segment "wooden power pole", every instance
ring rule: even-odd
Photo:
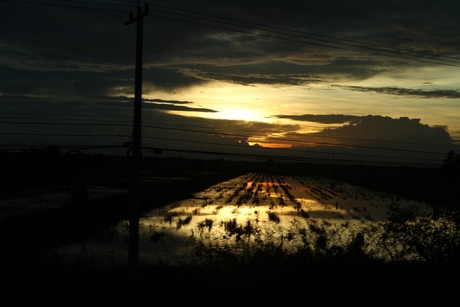
[[[148,13],[148,4],[142,9],[138,0],[137,11],[137,15],[130,14],[130,19],[124,23],[127,25],[136,22],[136,48],[135,71],[135,92],[134,105],[133,128],[132,157],[132,172],[131,195],[130,212],[129,235],[128,264],[129,277],[132,282],[137,279],[139,240],[139,215],[140,193],[140,171],[141,149],[141,137],[142,103],[142,78],[143,44],[143,19]]]

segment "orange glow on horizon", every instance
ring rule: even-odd
[[[248,144],[251,146],[258,145],[264,148],[291,148],[292,144],[282,143],[273,143],[263,142],[261,145],[261,142],[255,141],[254,142],[248,141]]]

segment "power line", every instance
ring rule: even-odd
[[[26,123],[45,125],[71,125],[94,126],[108,126],[131,127],[131,124],[119,124],[122,123],[132,123],[128,120],[112,119],[105,119],[71,118],[61,118],[29,117],[7,116],[0,116],[0,119],[7,119],[22,120],[19,122],[4,122],[0,121],[0,124],[17,123],[21,124]],[[182,124],[175,122],[159,122],[143,121],[143,127],[155,128],[158,126],[150,126],[147,124],[163,125],[167,127],[160,127],[163,129],[177,130],[177,127],[208,129],[213,129],[211,130],[206,130],[206,134],[218,134],[238,137],[255,138],[254,134],[263,134],[264,131],[259,131],[239,129],[230,129],[227,127],[218,127],[205,125]],[[425,143],[404,141],[384,140],[364,138],[341,137],[337,136],[329,136],[303,135],[303,137],[340,140],[372,142],[409,145],[439,146],[440,147],[451,147],[451,144],[429,143]],[[24,120],[32,120],[61,121],[89,121],[90,123],[50,122],[24,122]],[[203,130],[184,129],[183,131],[204,133]],[[281,141],[283,140],[296,142],[295,139],[277,138]],[[101,122],[107,122],[110,124],[104,124],[94,123],[94,121]],[[220,129],[230,130],[233,132],[224,132]],[[297,140],[300,142],[308,142],[308,140]],[[262,135],[261,137],[266,138],[266,137]]]
[[[156,11],[187,17],[224,24],[251,29],[264,31],[269,33],[285,35],[300,38],[312,39],[317,41],[343,45],[351,47],[362,48],[375,51],[391,53],[399,55],[399,52],[409,52],[425,58],[444,61],[449,63],[460,64],[457,58],[446,56],[440,56],[418,51],[390,46],[359,41],[318,34],[309,32],[290,29],[282,27],[269,25],[260,23],[251,22],[243,20],[225,17],[177,8],[156,4],[152,4],[152,5],[169,9],[186,12],[190,13],[234,22],[247,24],[248,26],[211,19],[182,14],[156,9],[151,9]],[[261,27],[285,31],[286,32],[281,32],[259,28]],[[304,35],[318,37],[321,39],[316,38],[306,37]],[[377,48],[384,48],[388,50],[376,49]],[[292,35],[288,32],[297,33]],[[446,58],[450,59],[442,59],[441,57]],[[254,35],[258,35],[257,33],[253,33]],[[301,36],[295,34],[301,34]],[[359,45],[353,45],[355,44],[361,44]]]
[[[24,4],[37,5],[44,6],[59,7],[68,8],[83,9],[101,11],[118,12],[122,12],[127,13],[128,11],[126,10],[103,8],[92,6],[91,7],[87,6],[81,6],[62,4],[51,3],[35,2],[30,1],[14,0],[0,0],[0,2],[5,2],[19,4]],[[96,5],[100,4],[105,5],[101,3],[89,3],[88,1],[88,4]],[[77,3],[80,1],[70,1],[70,0],[66,2],[70,2]],[[81,4],[87,4],[85,3],[81,2],[83,3]]]
[[[371,146],[352,144],[341,144],[308,140],[304,140],[274,137],[267,136],[264,140],[270,140],[286,142],[298,143],[342,147],[349,147],[367,149],[372,149],[390,151],[406,152],[426,154],[432,154],[445,155],[445,152],[436,152],[406,149]],[[223,135],[231,137],[242,137],[249,140],[253,136],[245,134],[241,134],[206,130],[192,129],[178,128],[164,127],[156,125],[143,125],[143,127],[148,128],[166,130],[207,134],[214,134]],[[75,123],[57,122],[53,123],[39,122],[15,121],[17,122],[0,121],[0,124],[19,124],[42,125],[53,125],[76,126],[104,126],[127,127],[132,127],[128,124],[115,124],[81,123]],[[421,143],[395,142],[396,143],[401,143],[406,145],[410,144],[415,145],[437,145],[435,144]],[[365,140],[364,139],[343,138],[350,140]],[[320,136],[312,136],[316,138],[323,138]],[[369,141],[379,142],[377,140],[366,140]],[[257,142],[263,143],[261,140]],[[334,139],[336,137],[329,137]]]
[[[411,152],[415,153],[436,154],[444,155],[446,153],[431,152],[390,148],[344,144],[340,144],[323,142],[314,142],[306,140],[294,140],[278,138],[274,138],[266,137],[267,141],[271,139],[282,141],[287,141],[305,143],[313,143],[317,145],[327,145],[341,147],[353,147],[371,149],[376,149],[392,151]],[[123,134],[85,134],[63,133],[22,133],[9,132],[5,133],[0,133],[0,135],[30,136],[49,136],[60,137],[64,136],[83,137],[131,137],[131,135]],[[204,141],[163,138],[144,136],[143,139],[158,139],[170,141],[175,141],[206,144],[229,146],[237,146],[241,148],[239,145],[216,143],[217,142],[208,142]],[[198,130],[170,128],[154,126],[145,126],[152,128],[172,130],[177,130],[189,132],[198,132],[205,133],[202,131]],[[232,137],[239,136],[244,136],[247,140],[251,137],[244,135],[240,135],[229,133],[214,133],[215,134],[220,134]],[[321,153],[321,151],[315,151],[301,150],[289,148],[289,152],[310,152]],[[80,124],[83,125],[90,125],[105,126],[104,124]],[[270,143],[272,142],[259,140],[257,143]],[[357,156],[359,154],[345,154],[343,155]],[[367,155],[374,157],[381,157],[383,156]],[[274,149],[269,147],[266,149]],[[60,125],[62,123],[56,123]]]
[[[112,134],[84,134],[64,133],[28,133],[12,132],[8,132],[6,133],[0,132],[0,135],[4,135],[25,136],[57,136],[55,137],[62,136],[83,137],[131,137],[131,135],[127,135],[117,134],[118,135]]]
[[[381,14],[377,14],[372,11],[368,11],[356,8],[348,4],[348,7],[340,6],[333,5],[325,3],[319,3],[314,1],[302,0],[294,0],[294,2],[303,3],[301,4],[307,3],[318,6],[337,9],[344,11],[355,13],[364,14],[367,16],[373,16],[388,19],[394,21],[418,24],[421,25],[427,25],[439,28],[450,28],[455,30],[459,27],[454,27],[441,24],[436,24],[428,23],[425,21],[410,20],[405,18],[397,17]],[[168,6],[155,3],[147,2],[149,5],[173,9],[183,11],[190,12],[194,12],[198,14],[206,15],[211,16],[217,16],[217,17],[231,20],[231,18],[228,18],[211,14],[201,13],[195,11],[183,9],[175,7]],[[132,3],[131,1],[125,0],[105,0],[111,2]]]
[[[359,145],[347,144],[340,144],[324,142],[318,142],[305,140],[291,139],[280,138],[270,137],[266,137],[266,139],[281,141],[296,142],[312,144],[321,145],[325,145],[343,147],[365,148],[370,149],[375,149],[392,151],[409,152],[415,153],[434,154],[440,154],[444,155],[446,153],[434,152],[422,151],[403,149],[388,148],[380,147]],[[193,132],[206,133],[210,133],[209,131],[199,130],[195,130],[175,128],[168,128],[157,126],[153,126],[147,125],[143,127],[162,129],[167,129],[171,130]],[[236,136],[250,138],[246,135],[241,135],[237,134],[220,132],[215,134],[218,134],[230,136]]]
[[[193,150],[181,149],[161,148],[163,151],[167,151],[185,153],[189,153],[209,155],[230,156],[235,157],[235,156],[248,158],[249,157],[260,160],[261,158],[268,159],[272,159],[290,161],[298,161],[309,162],[317,160],[324,161],[333,161],[347,163],[358,163],[381,164],[393,164],[416,165],[428,165],[432,166],[433,164],[420,163],[412,162],[395,162],[372,160],[358,160],[325,158],[309,157],[282,156],[260,154],[256,153],[243,153],[227,152],[205,151]],[[148,149],[155,150],[160,149],[157,147],[143,147],[144,149]]]
[[[54,133],[0,133],[0,135],[32,136],[47,136],[60,137],[64,136],[81,137],[111,137],[115,138],[122,137],[130,137],[130,135],[120,135],[122,134],[114,135],[90,134],[86,134]],[[155,139],[169,141],[179,142],[184,143],[203,144],[207,144],[215,146],[222,146],[243,148],[247,149],[252,147],[244,147],[240,145],[234,144],[210,142],[191,140],[176,139],[153,137],[148,137],[148,136],[144,139]],[[438,161],[433,159],[407,157],[394,157],[390,156],[370,155],[360,154],[354,153],[340,153],[340,155],[354,157],[366,157],[390,159],[412,160],[423,161]],[[303,150],[288,148],[278,148],[260,147],[264,150],[270,150],[285,151],[291,153],[299,153],[322,154],[331,154],[328,152],[321,151],[317,150],[315,151],[309,150]],[[265,140],[258,143],[267,143]],[[421,152],[415,151],[408,151],[411,152],[419,153]],[[406,149],[401,151],[407,151]]]
[[[51,123],[41,122],[36,122],[18,121],[14,122],[0,121],[0,124],[17,124],[38,125],[53,125],[74,126],[111,126],[128,127],[132,127],[132,125],[130,124],[122,124],[114,123],[112,124],[108,123],[104,124],[92,123],[78,123],[58,122]]]
[[[343,146],[344,145],[322,142],[315,142],[295,140],[287,140],[292,141],[313,143],[321,145]],[[282,32],[269,31],[257,28],[252,28],[253,29],[265,31],[270,33],[285,35],[289,35],[293,36],[292,34],[280,33]],[[69,6],[48,4],[38,3],[32,3],[37,4],[55,6],[60,6],[76,8],[75,6]],[[383,149],[376,147],[356,146],[346,145],[346,146],[367,148],[378,149]],[[87,3],[89,2],[77,1],[69,1],[71,0],[65,2],[80,3]],[[286,139],[276,138],[266,138],[269,139],[286,141]],[[77,123],[65,123],[68,125],[82,125]],[[162,127],[151,127],[149,128],[166,129]],[[31,3],[33,2],[19,1],[17,2],[24,3]],[[223,22],[211,20],[206,20],[209,21],[221,23]],[[188,132],[197,132],[196,130],[188,130]],[[338,44],[340,43],[328,41],[329,43]],[[198,131],[198,132],[209,133],[208,131]],[[259,35],[256,33],[250,33],[248,34]],[[274,37],[272,38],[283,39],[279,37]],[[77,7],[80,8],[88,8],[90,7]],[[179,129],[174,129],[168,128],[171,130],[177,130]],[[29,124],[38,124],[36,123],[26,123]],[[84,124],[87,125],[96,125],[94,124]],[[98,9],[100,8],[89,8],[91,9]],[[338,47],[326,46],[329,47],[336,48]],[[186,131],[184,128],[180,131]],[[409,151],[412,152],[420,152],[418,151]],[[116,126],[120,126],[120,124],[116,124]],[[3,1],[6,2],[13,2],[11,1]],[[225,134],[225,133],[220,132],[220,134]],[[433,153],[431,152],[423,152],[426,153]],[[63,124],[61,123],[54,123],[57,124]],[[241,25],[235,25],[241,27]],[[251,27],[245,27],[251,29]],[[340,45],[346,45],[345,43]],[[230,136],[232,134],[226,134]],[[391,148],[386,150],[392,150]],[[196,17],[191,16],[195,19]],[[354,47],[359,47],[357,46],[351,46]],[[98,125],[103,125],[101,124],[95,124]],[[306,39],[311,39],[310,37]],[[355,49],[351,51],[356,51]],[[377,51],[382,51],[381,49]],[[109,126],[114,126],[114,124]],[[130,126],[129,124],[125,126]],[[104,125],[107,126],[107,124]]]
[[[455,57],[431,54],[419,51],[352,40],[323,35],[264,24],[209,14],[152,3],[150,5],[178,11],[186,12],[198,15],[221,19],[217,20],[201,17],[156,9],[152,10],[169,14],[206,21],[214,23],[228,25],[250,30],[256,30],[277,35],[281,35],[316,41],[321,43],[317,43],[309,41],[294,39],[266,34],[258,33],[237,29],[185,20],[171,18],[163,16],[149,15],[153,17],[193,24],[252,35],[293,42],[313,45],[323,47],[388,57],[440,65],[456,67],[460,67],[460,63]],[[73,8],[125,12],[125,10],[120,10],[95,7],[80,6],[24,1],[0,0],[2,2],[55,6]],[[95,3],[87,1],[61,0],[70,3],[77,3],[95,5],[133,7],[133,5],[123,4]],[[288,33],[254,27],[254,26],[285,31]],[[221,20],[227,20],[246,24],[246,25],[231,23]],[[413,53],[411,54],[401,54],[400,52]],[[416,57],[426,58],[424,60]],[[126,3],[126,1],[116,1]],[[329,45],[322,43],[335,44]],[[306,35],[315,37],[306,37]],[[378,48],[385,48],[385,50]]]
[[[355,52],[369,54],[394,58],[419,62],[439,65],[455,67],[460,67],[460,64],[456,65],[452,64],[439,62],[424,60],[412,57],[407,57],[390,54],[385,54],[367,51],[348,48],[344,47],[327,45],[323,44],[299,40],[276,36],[265,34],[251,32],[243,30],[235,29],[214,25],[207,24],[185,20],[176,19],[157,15],[149,15],[150,17],[154,17],[169,20],[209,27],[231,31],[246,34],[263,37],[282,40],[292,42],[324,47]],[[334,43],[341,46],[346,44],[340,43]],[[382,52],[387,52],[389,51],[379,50]],[[271,32],[270,30],[265,32]],[[310,37],[305,39],[311,39]]]
[[[108,3],[98,2],[97,3],[89,1],[70,0],[58,0],[61,2],[79,3],[83,4],[96,5],[109,6],[128,7],[132,9],[135,9],[137,6],[134,4],[119,4],[111,3],[113,4]],[[123,1],[119,1],[117,2],[121,2]],[[127,3],[129,2],[125,2],[123,3]]]
[[[115,138],[122,137],[131,137],[131,135],[113,134],[83,134],[61,133],[0,133],[0,135],[30,136],[47,136],[60,137],[64,136],[69,137],[111,137]],[[152,139],[185,143],[202,144],[206,144],[216,146],[223,146],[230,147],[243,148],[243,146],[236,144],[220,143],[203,141],[191,140],[178,139],[144,136],[143,139]],[[270,150],[285,151],[291,153],[299,153],[322,154],[330,154],[330,152],[320,151],[304,150],[288,148],[277,148],[261,147],[265,150]],[[339,153],[343,156],[358,157],[363,157],[380,158],[391,159],[414,160],[414,157],[397,157],[387,156],[373,155],[346,153]],[[436,161],[431,159],[420,158],[416,158],[416,160],[421,161]],[[266,141],[261,141],[258,143],[269,143]],[[19,144],[15,144],[16,147]],[[0,145],[1,146],[5,147],[4,145]]]
[[[93,119],[78,117],[57,117],[53,118],[47,117],[40,117],[26,116],[28,117],[20,116],[0,116],[0,119],[5,119],[26,120],[36,120],[57,121],[88,121],[93,122],[91,121],[104,122],[113,122],[117,123],[124,122],[130,123],[133,122],[129,120],[117,119],[107,119],[99,118]],[[49,123],[52,124],[54,123]]]
[[[389,19],[395,21],[418,24],[419,25],[426,25],[433,26],[438,28],[442,27],[443,28],[456,29],[457,31],[458,27],[454,27],[441,24],[436,24],[428,23],[425,21],[410,20],[405,18],[396,17],[387,15],[377,14],[371,11],[366,11],[355,8],[350,8],[341,6],[337,6],[328,4],[305,0],[301,0],[302,2],[306,2],[317,6],[321,6],[331,8],[338,9],[354,13],[365,14],[368,16],[374,16]]]
[[[269,159],[277,161],[298,162],[307,162],[309,163],[313,161],[339,162],[349,164],[366,164],[403,165],[426,166],[431,167],[440,163],[440,161],[435,160],[421,159],[419,160],[428,161],[433,161],[432,163],[422,162],[414,162],[420,159],[411,159],[411,161],[400,161],[378,160],[348,159],[326,158],[307,156],[291,156],[270,154],[254,153],[248,153],[221,151],[214,151],[172,148],[158,147],[145,147],[140,148],[144,151],[149,150],[155,151],[160,150],[164,152],[173,152],[204,155],[212,155],[222,157],[236,157],[260,160],[262,159],[267,160]],[[63,149],[93,150],[108,149],[128,149],[127,147],[116,145],[60,145],[59,147]],[[42,147],[46,148],[47,145],[27,144],[20,145],[14,144],[10,144],[10,146],[18,146],[14,148],[3,149],[5,150],[23,151],[29,149]],[[329,156],[331,153],[324,153],[323,156]]]
[[[201,144],[207,144],[212,145],[233,147],[242,148],[242,146],[238,144],[219,143],[213,142],[199,141],[193,140],[175,139],[155,137],[144,137],[144,138],[160,140],[180,142],[186,143]],[[301,153],[322,154],[330,154],[330,152],[322,151],[303,150],[288,148],[273,148],[261,147],[264,149],[271,150],[284,151],[292,153]],[[346,153],[339,153],[343,156],[359,157],[363,157],[382,158],[391,159],[414,160],[414,157],[398,157],[375,155],[358,154]],[[422,158],[418,158],[415,160],[432,161],[436,161],[438,160]],[[267,141],[263,141],[259,143],[268,143]]]

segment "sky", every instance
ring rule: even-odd
[[[410,0],[398,1],[352,0],[347,2],[331,0],[245,1],[200,1],[170,0],[166,1],[139,1],[142,8],[148,3],[148,15],[143,18],[142,143],[144,155],[155,155],[162,149],[163,156],[198,156],[213,159],[246,159],[322,163],[347,163],[426,166],[440,165],[450,149],[460,153],[460,19],[460,2],[451,0],[429,1]],[[136,17],[138,1],[29,0],[19,1],[0,0],[0,10],[5,13],[0,20],[0,150],[18,150],[47,145],[60,145],[65,152],[74,149],[90,153],[97,151],[126,155],[128,149],[119,147],[132,139],[136,43],[136,22],[126,25],[131,11]]]

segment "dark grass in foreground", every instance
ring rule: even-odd
[[[110,269],[99,270],[83,264],[72,267],[53,266],[52,264],[37,266],[27,272],[21,272],[11,280],[2,280],[1,294],[3,306],[26,305],[69,306],[94,306],[98,304],[105,306],[169,305],[174,306],[185,304],[207,306],[224,305],[258,305],[265,304],[269,306],[294,304],[324,306],[348,304],[390,306],[455,306],[459,303],[458,278],[460,271],[458,265],[398,264],[384,264],[371,261],[365,258],[305,260],[300,255],[283,259],[256,258],[250,263],[234,262],[225,266],[211,265],[173,267],[163,266],[141,267],[136,285],[129,284],[125,268],[118,267]]]
[[[197,262],[179,267],[164,265],[140,266],[137,279],[131,284],[125,266],[116,266],[109,269],[101,269],[94,266],[90,260],[81,260],[69,265],[63,265],[59,259],[38,254],[39,247],[29,242],[16,257],[3,257],[0,295],[8,305],[43,304],[50,306],[113,305],[118,306],[199,304],[203,306],[265,304],[270,305],[303,304],[326,305],[347,304],[391,306],[404,305],[454,306],[460,302],[458,290],[460,269],[459,257],[435,258],[425,262],[398,261],[387,263],[372,258],[363,251],[362,236],[358,236],[340,251],[333,247],[327,248],[322,240],[315,240],[318,248],[312,248],[306,245],[290,255],[278,244],[262,243],[250,247],[251,254],[235,254],[231,251],[196,249]],[[404,221],[399,219],[391,223],[396,239],[403,240],[419,232],[417,228],[400,234]],[[446,250],[442,249],[437,252],[448,252],[458,256],[458,244]],[[439,245],[435,244],[426,247],[433,251]]]

